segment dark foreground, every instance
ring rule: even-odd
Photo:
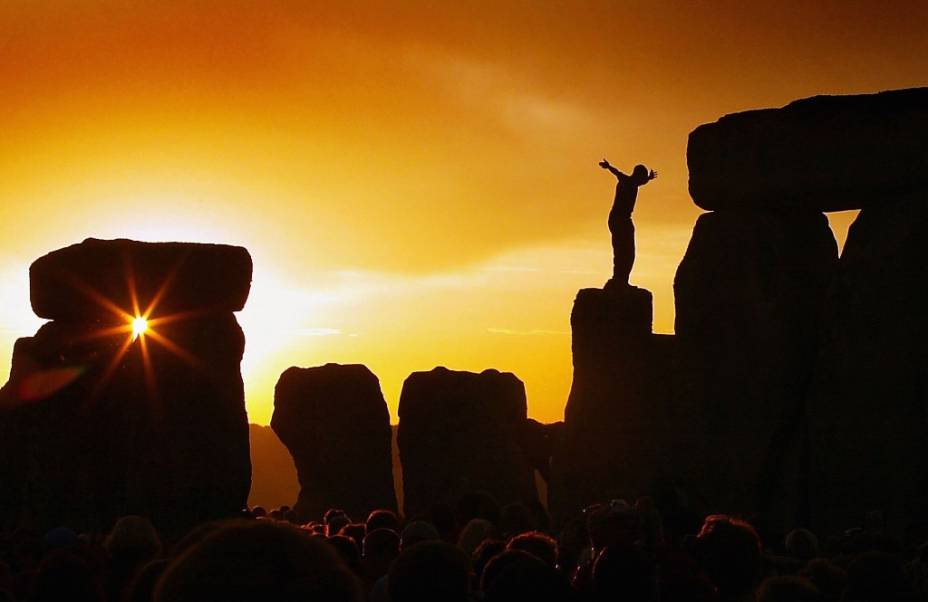
[[[781,540],[763,540],[749,522],[724,515],[708,516],[690,532],[672,509],[662,513],[649,497],[630,505],[621,499],[591,506],[554,532],[542,506],[516,503],[500,507],[488,494],[463,495],[454,508],[440,505],[424,516],[405,520],[389,510],[374,510],[363,523],[335,508],[307,524],[295,524],[295,513],[286,506],[269,512],[257,506],[235,518],[201,524],[175,542],[164,539],[145,517],[130,516],[119,519],[108,533],[79,533],[63,526],[44,533],[23,529],[0,536],[0,600],[69,600],[98,602],[200,600],[326,600],[341,601],[496,600],[749,601],[903,601],[928,599],[928,568],[923,547],[908,550],[884,531],[880,516],[869,516],[870,524],[822,539],[806,529],[794,530]]]

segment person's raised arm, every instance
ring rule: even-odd
[[[604,158],[599,164],[600,167],[609,171],[618,178],[628,178],[628,176],[617,169],[613,166]]]

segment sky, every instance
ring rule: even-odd
[[[683,2],[375,2],[10,0],[0,4],[0,374],[8,373],[13,341],[41,325],[29,308],[28,266],[38,256],[89,237],[220,242],[247,246],[256,264],[251,297],[239,317],[248,342],[242,366],[250,420],[269,422],[276,379],[287,366],[364,362],[378,375],[394,420],[403,379],[411,372],[440,366],[477,371],[491,367],[516,373],[526,384],[530,416],[546,422],[562,418],[571,378],[569,315],[578,288],[602,286],[612,271],[607,219],[615,181],[595,164],[605,156],[622,170],[643,162],[661,175],[641,190],[635,215],[638,259],[630,281],[654,292],[655,332],[673,332],[673,277],[699,212],[687,195],[686,142],[689,131],[728,112],[782,105],[796,98],[928,85],[928,3],[687,1]],[[840,244],[854,214],[829,215]]]

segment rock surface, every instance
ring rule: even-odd
[[[528,415],[524,385],[515,375],[491,370],[476,373],[450,370],[440,367],[427,372],[414,372],[404,382],[399,405],[398,444],[403,471],[405,515],[410,518],[428,512],[435,503],[453,504],[464,494],[479,491],[488,492],[501,504],[517,501],[533,501],[537,499],[530,460],[519,444],[519,435]]]
[[[249,293],[252,274],[252,260],[245,248],[226,245],[185,243],[150,243],[127,240],[106,240],[88,239],[80,243],[52,252],[35,261],[30,268],[31,300],[34,312],[41,318],[85,321],[97,317],[109,318],[112,312],[99,301],[102,297],[125,311],[132,311],[133,302],[128,283],[133,281],[139,300],[154,300],[163,285],[167,293],[160,297],[157,310],[163,315],[180,311],[235,312],[243,308]]]
[[[670,373],[673,360],[673,336],[651,334],[652,299],[649,291],[635,287],[608,286],[604,289],[582,289],[577,295],[571,317],[574,376],[566,408],[563,434],[555,450],[549,496],[552,513],[559,521],[569,518],[590,504],[617,498],[634,499],[639,496],[652,494],[669,472],[671,460],[670,443],[686,445],[671,434],[678,423],[675,408],[671,403]]]
[[[0,459],[2,516],[9,522],[43,528],[66,525],[79,529],[108,529],[115,518],[128,514],[148,515],[166,535],[179,534],[204,520],[233,515],[245,505],[250,483],[249,441],[240,365],[245,338],[229,307],[194,308],[188,303],[205,298],[184,288],[193,281],[182,277],[166,290],[153,318],[162,316],[165,307],[203,310],[152,326],[155,331],[135,340],[115,316],[104,320],[96,307],[82,314],[80,302],[66,312],[42,311],[43,315],[61,317],[42,326],[34,337],[20,339],[15,346],[10,380],[0,391],[0,429],[12,434]],[[93,276],[84,282],[106,291],[128,290],[124,264],[105,261],[94,267],[95,258],[117,256],[128,246],[132,248],[128,261],[138,287],[140,303],[148,303],[153,281],[161,282],[160,261],[164,246],[150,243],[91,241],[63,250],[68,259],[60,265],[81,266],[75,273]],[[60,256],[53,253],[39,260],[32,270],[33,299],[76,299],[81,297],[58,280],[50,283],[41,276],[49,262],[57,263]],[[250,282],[250,260],[246,254],[237,279]],[[122,296],[112,302],[128,312]],[[170,246],[182,255],[185,246],[176,242]]]
[[[677,399],[693,407],[693,429],[700,431],[705,475],[697,480],[712,512],[762,513],[775,523],[790,522],[798,510],[802,490],[801,439],[804,397],[813,372],[820,326],[826,313],[825,296],[838,260],[836,243],[823,214],[811,212],[718,212],[701,215],[675,277],[676,331],[680,363],[677,372]]]
[[[369,512],[378,508],[396,509],[391,459],[391,434],[389,414],[377,377],[364,365],[327,365],[309,368],[290,368],[282,374],[275,389],[274,411],[271,426],[294,458],[301,487],[299,497],[294,509],[302,520],[319,520],[328,508],[343,508],[354,520],[364,520]]]
[[[928,195],[916,202],[864,209],[851,227],[839,265],[838,274],[828,296],[829,311],[824,322],[824,338],[809,399],[811,453],[810,502],[814,529],[829,533],[864,524],[867,513],[880,512],[891,532],[910,544],[920,544],[928,535],[928,420],[925,413],[928,406],[928,287]]]
[[[690,194],[698,206],[708,210],[741,209],[802,209],[812,211],[834,211],[886,205],[906,199],[923,198],[928,191],[928,87],[863,95],[814,97],[795,101],[781,108],[749,111],[725,116],[716,122],[700,126],[690,134],[687,152]]]

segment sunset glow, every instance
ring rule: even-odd
[[[41,323],[29,310],[28,266],[37,256],[90,237],[219,242],[248,247],[255,266],[250,299],[238,318],[248,341],[242,366],[250,421],[267,424],[272,413],[274,383],[286,367],[363,362],[379,377],[394,421],[403,378],[438,365],[477,371],[491,367],[514,372],[526,383],[530,416],[546,422],[562,419],[571,379],[570,310],[578,289],[602,286],[612,271],[607,219],[615,181],[595,165],[605,156],[622,169],[642,162],[662,174],[641,193],[635,215],[638,257],[630,282],[653,291],[655,331],[673,332],[673,278],[699,212],[688,197],[685,152],[688,132],[720,115],[822,93],[854,93],[927,84],[928,12],[925,4],[795,3],[689,2],[654,5],[649,2],[338,3],[137,1],[0,2],[3,135],[0,144],[0,372],[7,373],[14,339],[32,334]],[[193,364],[197,361],[158,330],[176,317],[157,315],[157,300],[141,299],[138,307],[119,308],[119,326],[106,334],[149,345],[161,345]],[[830,215],[839,242],[854,215]]]

